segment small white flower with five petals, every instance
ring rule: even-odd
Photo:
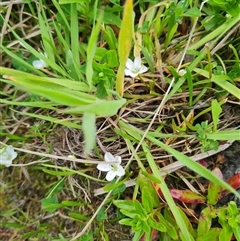
[[[2,165],[6,165],[4,166],[8,167],[12,165],[12,161],[17,157],[17,153],[15,152],[13,147],[11,146],[7,146],[6,148],[0,149],[0,164]]]
[[[97,169],[104,172],[108,172],[107,173],[106,177],[107,181],[111,181],[117,176],[119,176],[120,177],[125,175],[125,171],[123,167],[121,165],[121,158],[120,156],[116,156],[114,157],[111,153],[107,152],[104,156],[105,163],[102,163],[97,165]],[[109,162],[113,163],[115,164],[109,164]]]
[[[135,77],[139,75],[140,74],[145,73],[148,69],[147,67],[141,64],[141,59],[140,57],[136,57],[133,62],[132,60],[128,58],[127,62],[126,63],[126,67],[124,72],[126,76],[130,76],[134,78]]]

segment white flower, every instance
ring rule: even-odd
[[[48,64],[44,61],[41,59],[37,60],[34,60],[32,63],[33,67],[37,69],[42,69],[48,67]],[[45,56],[47,58],[48,57],[46,53],[45,53],[41,55]]]
[[[184,69],[182,69],[178,71],[179,76],[181,76],[181,77],[185,75],[186,74],[186,70]]]
[[[17,157],[17,153],[15,152],[13,147],[11,146],[7,146],[6,148],[0,149],[0,163],[1,165],[5,165],[7,167],[11,166],[13,160]]]
[[[114,157],[111,153],[107,152],[104,156],[105,163],[102,163],[97,165],[97,169],[104,172],[108,172],[107,173],[106,177],[107,181],[111,181],[117,176],[121,177],[121,176],[125,175],[125,171],[123,167],[121,165],[121,158],[120,156],[116,156]],[[111,162],[115,164],[110,164],[107,162]]]
[[[147,71],[148,69],[147,67],[141,64],[141,59],[140,57],[136,57],[134,60],[134,62],[130,59],[128,57],[127,63],[126,61],[126,66],[125,71],[124,71],[126,76],[130,76],[134,78],[135,77]]]

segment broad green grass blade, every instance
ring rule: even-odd
[[[86,68],[86,72],[87,82],[91,90],[93,84],[92,82],[93,72],[92,61],[93,63],[94,55],[96,50],[98,37],[100,31],[100,27],[103,16],[103,12],[100,12],[100,14],[97,23],[93,28],[91,34],[87,47],[87,57]]]
[[[226,140],[231,141],[240,140],[240,129],[236,130],[229,130],[210,133],[207,134],[207,138],[210,139],[217,140],[221,140],[225,141]]]
[[[76,3],[72,3],[71,6],[71,25],[71,47],[72,59],[74,70],[74,74],[75,72],[78,76],[78,80],[82,78],[82,76],[79,70],[80,70],[80,66],[79,49],[80,46],[79,41],[79,29],[78,16],[77,5]],[[75,77],[76,79],[76,76]]]
[[[116,85],[116,89],[117,93],[121,96],[123,96],[124,84],[124,71],[127,59],[129,55],[131,49],[133,33],[133,1],[131,0],[126,0],[126,3],[125,3],[123,16],[121,28],[119,33],[118,48],[119,61],[120,65],[118,69],[117,76]]]
[[[78,90],[84,92],[89,92],[91,91],[89,87],[86,83],[82,82],[73,81],[68,79],[60,78],[41,77],[28,73],[12,69],[8,68],[0,67],[0,73],[3,75],[15,76],[20,77],[27,80],[28,79],[32,81],[40,81],[43,83],[45,82],[54,84],[65,87],[70,88],[73,90]],[[95,88],[91,89],[95,91]]]
[[[124,99],[118,100],[112,100],[112,101],[97,99],[94,103],[86,105],[83,105],[75,108],[71,108],[62,111],[63,113],[76,114],[80,114],[86,112],[93,113],[97,115],[98,116],[110,116],[115,115],[120,108],[124,105],[126,101]]]
[[[86,112],[83,115],[82,123],[82,127],[84,135],[85,144],[84,149],[86,153],[90,153],[90,151],[94,148],[96,137],[96,122],[95,124],[96,119],[95,114]]]
[[[222,113],[222,109],[220,104],[217,100],[213,99],[215,100],[212,100],[211,107],[212,107],[211,112],[212,110],[213,126],[213,131],[216,132],[217,130],[217,126],[219,122],[219,118],[221,113]]]
[[[46,82],[42,82],[40,76],[38,81],[10,76],[8,76],[8,79],[12,80],[13,82],[12,84],[22,89],[27,92],[35,94],[46,98],[58,104],[70,106],[77,106],[92,103],[94,102],[98,99],[92,95],[84,93],[84,92],[77,91],[65,88],[59,85]]]
[[[230,93],[240,100],[240,89],[235,86],[226,80],[229,80],[229,77],[225,75],[213,75],[211,79],[211,81],[212,81],[216,84],[220,86],[221,88],[225,90],[229,93]]]

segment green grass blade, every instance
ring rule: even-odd
[[[82,130],[82,126],[78,124],[73,122],[67,121],[64,119],[60,119],[49,116],[37,114],[35,114],[27,112],[24,112],[14,111],[24,116],[29,116],[39,119],[47,121],[53,123],[62,125],[67,127],[76,129],[81,130]]]
[[[96,119],[95,114],[90,113],[86,112],[83,115],[82,124],[82,128],[83,130],[85,143],[84,150],[86,153],[90,153],[90,151],[94,148],[96,137],[96,125],[95,123]]]
[[[85,112],[93,113],[97,115],[98,116],[110,116],[115,115],[120,108],[124,105],[126,101],[124,99],[118,100],[111,100],[113,101],[103,100],[97,99],[95,102],[87,105],[83,105],[78,107],[72,108],[62,111],[64,113],[77,114],[81,114]]]
[[[216,132],[210,133],[207,134],[207,138],[209,139],[218,140],[224,140],[222,141],[226,140],[231,141],[240,140],[240,131],[239,129],[237,130],[229,130]]]
[[[82,77],[81,73],[79,76],[80,63],[79,52],[79,35],[78,16],[77,5],[76,3],[72,3],[71,6],[71,43],[71,47],[72,59],[73,65],[75,70],[74,73],[78,74],[78,79],[81,79]],[[76,79],[76,76],[75,77]]]
[[[88,45],[87,48],[87,57],[86,68],[86,72],[87,82],[90,88],[91,89],[93,85],[92,81],[93,73],[93,69],[92,64],[94,57],[95,52],[96,50],[98,37],[100,30],[100,26],[103,16],[103,12],[101,12],[96,25],[93,27],[91,35],[89,39]]]
[[[230,78],[228,76],[224,75],[213,75],[211,79],[211,81],[212,81],[216,84],[220,86],[221,88],[225,90],[229,93],[230,93],[240,100],[240,89],[235,86],[226,80],[230,80]]]
[[[150,151],[147,147],[146,143],[143,142],[142,144],[143,150],[146,154],[146,157],[148,161],[150,167],[153,173],[154,177],[158,178],[161,182],[159,185],[167,203],[174,216],[179,227],[182,232],[182,234],[184,238],[184,240],[189,241],[193,241],[193,239],[187,228],[181,215],[172,197],[168,187],[167,186],[161,174],[160,173],[158,168],[155,162],[153,157],[150,152]]]
[[[220,179],[215,175],[207,169],[201,165],[199,163],[195,162],[188,157],[181,153],[177,151],[165,144],[157,140],[149,135],[147,135],[147,139],[148,139],[168,152],[173,155],[176,159],[195,172],[200,174],[203,178],[204,177],[214,183],[221,186],[226,189],[233,193],[239,198],[240,198],[240,194],[234,189],[229,185],[227,183]]]
[[[121,96],[123,96],[124,84],[124,71],[127,59],[129,55],[129,53],[131,49],[133,32],[133,1],[131,0],[126,0],[126,2],[124,8],[123,18],[121,28],[119,34],[118,47],[119,61],[120,65],[118,69],[117,76],[116,85],[116,89],[117,93]]]

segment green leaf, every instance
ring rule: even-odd
[[[78,213],[71,212],[70,214],[69,212],[69,217],[71,217],[77,220],[86,221],[87,221],[91,218],[85,216],[85,215]]]
[[[208,139],[217,140],[221,140],[225,141],[230,140],[228,141],[240,140],[240,131],[239,129],[237,130],[231,130],[221,131],[209,133],[208,132],[207,137]]]
[[[238,197],[240,198],[240,194],[234,189],[224,181],[220,179],[209,171],[209,170],[205,168],[201,165],[198,163],[191,160],[192,159],[179,152],[167,145],[157,140],[149,135],[147,135],[147,139],[148,139],[162,148],[170,153],[178,160],[186,166],[194,171],[198,173],[203,177],[204,177],[213,182],[219,185],[233,193]]]
[[[107,219],[109,217],[106,215],[106,211],[105,208],[101,208],[98,213],[97,215],[97,219],[96,217],[97,221],[99,221],[100,222]]]
[[[129,211],[130,212],[135,210],[134,204],[133,201],[127,200],[114,200],[113,202],[115,206],[116,206],[120,209],[125,209]]]
[[[86,206],[89,204],[85,203],[82,203],[78,201],[70,201],[66,200],[68,201],[62,201],[62,204],[67,207],[77,207]]]
[[[145,217],[147,213],[143,206],[138,200],[134,200],[133,203],[136,211],[141,217]]]
[[[163,220],[159,220],[157,221],[152,217],[150,216],[148,219],[148,223],[151,227],[152,228],[157,230],[161,232],[167,232],[167,228],[166,227],[162,221]]]
[[[223,89],[225,90],[234,96],[238,99],[240,100],[240,89],[233,85],[233,84],[227,81],[231,79],[226,75],[212,75],[211,81],[212,81]]]
[[[131,226],[135,226],[135,221],[133,219],[129,218],[124,218],[120,220],[119,223],[119,224],[124,225]]]
[[[116,183],[114,183],[108,184],[103,187],[104,191],[110,192],[108,191],[114,191],[115,189],[122,188],[122,186],[126,187],[125,183],[124,185],[124,180]]]
[[[188,17],[200,17],[201,16],[201,12],[200,12],[199,8],[195,7],[193,7],[191,8],[184,13],[183,12],[183,16]]]
[[[119,66],[117,52],[114,50],[109,50],[107,53],[107,57],[108,65],[110,68],[114,68],[118,66]]]
[[[65,178],[61,178],[48,192],[47,194],[47,198],[51,196],[55,195],[61,191],[63,190],[64,182]]]
[[[133,32],[133,1],[131,0],[126,0],[124,8],[123,18],[120,31],[119,33],[118,50],[119,59],[120,65],[118,69],[117,76],[116,85],[116,89],[117,93],[121,96],[123,96],[124,84],[124,73],[125,65],[131,49]]]
[[[237,227],[232,229],[235,237],[237,241],[238,240],[239,241],[240,239],[240,226]]]
[[[114,33],[112,28],[110,26],[106,26],[106,28],[104,34],[104,39],[107,43],[108,45],[111,50],[116,50],[117,48],[117,40]]]
[[[94,56],[96,49],[98,37],[98,35],[100,31],[100,27],[103,15],[103,13],[102,11],[98,19],[97,23],[93,28],[88,42],[87,49],[87,57],[86,68],[86,72],[87,82],[90,88],[92,88],[92,83],[93,71],[92,64],[94,57]]]
[[[121,26],[121,22],[122,22],[120,18],[115,14],[105,11],[103,19],[104,23],[107,24],[116,25],[119,29]],[[107,26],[106,26],[107,31],[109,30],[107,29],[111,27]],[[117,40],[116,42],[114,38],[111,40],[114,40],[115,44],[117,42]]]
[[[221,229],[217,228],[214,228],[210,229],[207,233],[203,234],[203,236],[197,238],[196,241],[218,241],[218,239],[220,232]]]
[[[220,104],[219,104],[217,100],[212,100],[211,107],[213,122],[213,130],[214,132],[217,131],[217,126],[219,122],[219,118],[221,113],[222,113],[222,109]]]
[[[227,225],[224,225],[219,235],[219,241],[231,241],[232,235],[233,237],[233,232],[231,227]]]
[[[199,237],[203,235],[209,231],[211,227],[212,222],[212,218],[210,214],[210,207],[205,207],[207,208],[203,209],[200,215],[199,221],[198,222],[197,233],[197,237]]]
[[[134,233],[134,237],[133,237],[132,241],[139,241],[142,236],[143,236],[144,232],[144,231],[140,229],[141,230],[139,230]]]
[[[121,107],[125,104],[126,100],[124,99],[108,101],[109,100],[104,100],[96,99],[98,100],[94,103],[87,105],[83,105],[78,107],[72,108],[67,109],[60,112],[67,113],[76,114],[80,114],[86,112],[92,113],[95,114],[99,116],[110,116],[115,115],[120,108]]]
[[[221,186],[215,183],[210,182],[208,188],[208,194],[207,196],[208,204],[215,205],[220,198],[222,189]],[[221,171],[217,168],[215,168],[212,172],[221,179],[223,179],[223,177]]]
[[[123,193],[126,189],[126,185],[123,183],[120,185],[112,191],[112,195],[117,194]]]
[[[175,218],[176,219],[180,229],[182,230],[183,236],[183,240],[192,241],[193,239],[186,226],[179,212],[179,210],[176,205],[169,191],[169,189],[166,184],[162,176],[159,171],[158,167],[156,165],[155,161],[153,157],[145,142],[143,142],[142,146],[145,153],[146,153],[146,157],[148,161],[150,167],[153,173],[161,182],[159,185],[164,196]],[[148,137],[152,142],[152,140],[152,138],[147,135],[147,139]],[[153,141],[154,142],[156,142],[156,140]]]
[[[28,68],[19,61],[18,59],[14,58],[12,61],[12,63],[15,69],[16,67],[16,69],[24,72],[28,72]],[[22,52],[17,52],[16,55],[18,57],[23,60],[24,60],[24,56],[23,56]]]
[[[176,230],[177,229],[179,228],[173,216],[170,212],[168,208],[165,208],[164,211],[164,216],[159,212],[156,213],[157,219],[162,221],[160,222],[166,227],[168,235],[174,240],[177,240],[178,238],[178,234]]]
[[[151,181],[157,184],[160,184],[162,182],[160,180],[151,174],[147,173],[149,172],[142,171],[142,174]]]
[[[73,172],[69,171],[58,171],[46,169],[42,169],[44,172],[55,176],[68,176],[73,174]]]
[[[85,104],[94,102],[97,98],[93,96],[79,91],[71,90],[67,88],[60,86],[60,85],[47,82],[40,78],[36,81],[32,79],[28,79],[17,77],[8,77],[15,82],[11,83],[21,88],[27,92],[29,92],[46,98],[58,104],[70,106],[76,106],[83,105]]]
[[[96,125],[95,123],[96,119],[95,114],[86,112],[83,115],[82,124],[82,128],[83,130],[85,143],[84,150],[86,153],[90,153],[90,151],[94,148],[96,137]]]
[[[57,204],[58,204],[58,200],[57,196],[54,196],[50,197],[42,199],[41,203],[42,207],[42,209],[43,209],[49,212],[49,213],[53,213],[57,208],[55,208],[52,206],[50,205]]]
[[[151,212],[152,212],[154,208],[156,208],[160,206],[159,198],[153,186],[149,180],[145,177],[143,175],[139,175],[138,180],[140,186],[141,192],[141,196],[142,204],[145,210],[150,213]]]

